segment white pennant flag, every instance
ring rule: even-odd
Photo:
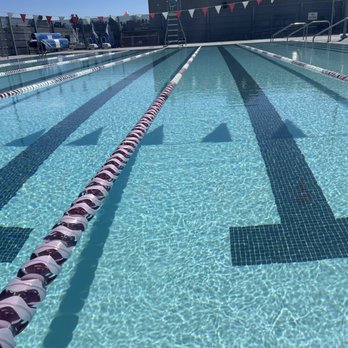
[[[91,18],[89,17],[85,17],[86,23],[89,24],[90,24],[91,20]]]
[[[8,12],[8,17],[11,18],[13,17],[13,13],[12,12]]]
[[[271,3],[275,2],[273,1],[275,0],[271,0]]]
[[[192,19],[195,11],[195,10],[196,9],[189,9],[189,12]]]
[[[218,14],[219,14],[222,6],[221,5],[217,5],[216,7],[215,5],[215,8]]]
[[[242,2],[244,7],[245,8],[246,8],[249,2],[250,1],[244,1]]]
[[[37,21],[38,15],[33,15],[34,22],[35,21]]]
[[[65,17],[63,16],[59,16],[60,23],[61,22],[63,21]]]
[[[162,12],[162,16],[163,15],[166,20],[168,16],[168,12]]]

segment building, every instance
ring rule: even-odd
[[[246,7],[240,1],[231,6],[233,10],[228,6],[234,1],[208,0],[177,0],[177,6],[178,10],[182,10],[180,17],[186,36],[188,43],[193,42],[208,42],[247,39],[252,39],[269,38],[273,33],[289,24],[293,22],[308,22],[314,19],[321,20],[327,20],[334,23],[338,21],[344,17],[348,16],[348,0],[274,0],[273,3],[269,0],[249,1]],[[163,30],[166,26],[164,16],[160,13],[168,11],[168,0],[149,0],[149,12],[157,14],[152,18],[152,25]],[[320,31],[320,29],[325,28],[326,24],[319,23],[311,26],[310,30],[314,33]],[[192,18],[187,10],[189,9],[196,9]],[[202,7],[209,7],[206,15],[202,12]],[[214,7],[222,5],[219,15]],[[334,32],[338,32],[342,31],[342,27],[335,28]]]

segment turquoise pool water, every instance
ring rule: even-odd
[[[348,140],[348,90],[342,82],[266,59],[238,47],[226,46],[222,50],[215,47],[203,48],[159,114],[139,149],[133,157],[57,279],[51,286],[33,321],[17,338],[19,347],[195,347],[346,346],[348,342],[347,305],[348,265],[347,256],[318,258],[308,262],[298,262],[294,256],[291,262],[252,262],[243,266],[231,261],[235,249],[231,242],[235,230],[252,226],[279,225],[284,222],[274,186],[281,179],[270,176],[272,163],[267,161],[267,145],[271,150],[281,135],[264,144],[251,115],[254,109],[261,113],[265,109],[279,116],[296,147],[304,155],[298,160],[306,163],[337,221],[344,221],[348,216],[347,154]],[[114,84],[162,57],[170,56],[140,76],[94,111],[38,168],[0,211],[0,225],[34,229],[12,262],[0,263],[0,284],[3,288],[66,209],[148,107],[179,67],[193,52],[193,48],[162,52],[41,91],[0,102],[1,167],[5,167],[36,139],[95,97],[111,89]],[[254,94],[247,72],[262,91]],[[239,68],[239,77],[232,75],[228,62]],[[231,56],[237,63],[229,61]]]

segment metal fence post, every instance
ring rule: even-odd
[[[11,21],[13,14],[14,13],[8,12],[8,20],[10,32],[14,48],[15,54],[16,55],[18,55],[15,39],[12,26],[12,21]]]
[[[36,22],[38,16],[37,15],[33,15],[33,20],[34,28],[34,32],[37,33],[38,32]]]
[[[343,39],[347,38],[347,22],[348,20],[346,20],[343,25],[343,30],[342,34],[341,39]],[[344,18],[348,17],[348,0],[345,0],[344,7],[344,13],[343,18]]]
[[[4,42],[2,41],[4,41],[3,37],[4,39],[4,32],[2,24],[2,17],[0,17],[0,38],[1,52],[1,56],[5,56]]]

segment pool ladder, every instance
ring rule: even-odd
[[[169,10],[167,18],[167,22],[165,38],[165,43],[166,45],[175,44],[186,44],[186,38],[181,21],[179,16],[176,15],[176,11],[178,11],[178,8],[177,1],[169,0]]]
[[[270,42],[273,42],[276,36],[281,33],[290,28],[299,26],[301,27],[291,32],[286,38],[288,42],[290,37],[302,30],[303,32],[303,40],[307,41],[308,35],[308,29],[310,25],[322,23],[328,25],[328,27],[312,36],[312,41],[313,43],[316,37],[323,34],[327,32],[328,37],[327,42],[331,42],[332,33],[332,29],[338,25],[343,24],[343,31],[341,37],[341,41],[347,38],[347,29],[348,17],[346,17],[335,23],[331,24],[332,22],[325,20],[315,20],[308,23],[304,22],[297,22],[291,23],[275,33],[270,37]]]

